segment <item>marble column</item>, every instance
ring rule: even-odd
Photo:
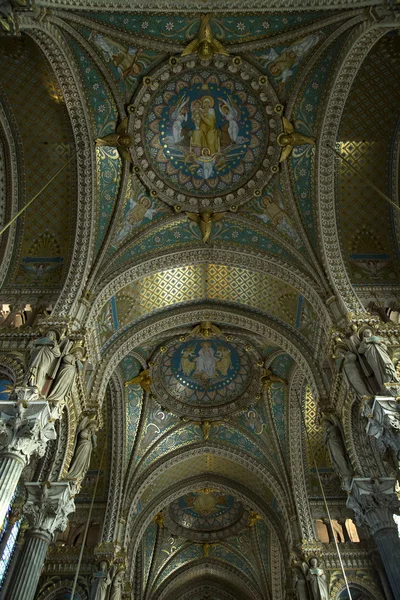
[[[395,491],[396,480],[392,478],[369,479],[365,478],[354,478],[346,505],[354,511],[357,526],[367,526],[375,542],[383,563],[392,591],[395,600],[400,600],[400,540],[395,522],[392,515],[399,512],[400,503]]]
[[[14,493],[23,469],[29,463],[31,456],[35,453],[40,456],[44,455],[48,440],[57,438],[54,423],[58,415],[53,414],[46,400],[40,399],[36,385],[16,387],[10,395],[9,399],[5,401],[0,401],[0,523],[4,518]]]
[[[19,557],[5,596],[6,600],[33,600],[49,544],[53,539],[56,532],[65,530],[68,522],[68,515],[75,510],[75,506],[69,482],[58,482],[50,484],[26,483],[25,486],[28,492],[28,499],[24,507],[24,514],[29,522],[30,528],[25,535],[25,542]]]

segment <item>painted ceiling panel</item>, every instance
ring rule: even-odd
[[[104,350],[117,336],[136,321],[148,315],[171,306],[204,300],[227,302],[238,305],[243,305],[271,315],[300,330],[305,337],[311,341],[316,329],[311,326],[313,312],[308,302],[292,287],[273,277],[241,268],[221,265],[206,264],[175,268],[145,277],[122,289],[106,303],[99,317],[99,331],[101,344]]]
[[[400,117],[400,91],[398,83],[400,78],[400,55],[396,46],[397,35],[386,34],[375,46],[365,60],[356,78],[345,107],[339,134],[340,150],[349,163],[340,160],[338,179],[337,211],[341,241],[345,260],[353,283],[357,285],[373,284],[398,284],[400,274],[398,257],[393,229],[393,209],[372,189],[366,183],[366,177],[383,192],[391,196],[393,191],[388,187],[391,164],[391,148],[395,125]]]
[[[0,99],[14,131],[14,139],[21,142],[19,153],[21,176],[25,176],[25,196],[20,196],[19,201],[21,206],[28,202],[74,154],[74,138],[63,96],[55,75],[36,44],[28,36],[23,35],[18,46],[18,52],[9,53],[0,51],[0,70],[1,74]],[[40,286],[43,294],[48,290],[60,288],[68,269],[74,232],[75,214],[74,199],[76,195],[74,158],[44,191],[19,221],[19,236],[7,282],[19,288]]]

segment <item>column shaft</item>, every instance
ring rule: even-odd
[[[48,547],[51,540],[50,536],[41,532],[38,533],[32,532],[27,532],[24,544],[7,591],[6,600],[33,600],[35,595],[36,590],[41,572],[45,559]]]
[[[11,453],[0,455],[0,523],[2,523],[5,517],[9,505],[11,501],[18,483],[25,463],[15,455]]]
[[[373,534],[373,538],[379,551],[393,594],[394,600],[400,600],[400,539],[398,536],[397,529],[393,527],[380,529]]]

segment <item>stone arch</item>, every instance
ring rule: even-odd
[[[162,464],[156,464],[142,481],[142,483],[136,482],[134,486],[134,493],[128,496],[128,515],[127,522],[130,522],[140,497],[151,484],[159,479],[162,474],[186,460],[203,455],[212,454],[223,459],[229,460],[233,464],[241,465],[264,484],[277,499],[282,515],[282,522],[286,525],[285,536],[285,543],[290,547],[292,543],[292,534],[290,528],[290,516],[293,512],[292,500],[282,488],[275,476],[262,465],[242,452],[235,449],[221,448],[209,443],[208,446],[197,445],[183,451],[179,451],[176,456],[169,457],[158,462]],[[169,491],[170,485],[160,492],[159,498],[143,510],[143,516],[139,517],[137,525],[133,531],[125,531],[125,538],[128,547],[129,538],[134,540],[132,551],[135,556],[139,542],[152,518],[167,504],[182,495],[182,486],[177,483],[172,491]],[[273,518],[272,513],[260,504],[259,508],[261,512],[270,523],[273,529],[279,534],[278,518]],[[229,484],[235,492],[241,494],[240,486],[232,480]],[[193,483],[188,486],[192,489]]]
[[[85,322],[90,326],[99,313],[105,302],[120,289],[142,277],[172,268],[198,264],[214,263],[224,265],[235,266],[270,275],[293,287],[313,305],[325,330],[329,328],[331,321],[328,311],[320,296],[315,290],[315,282],[306,274],[302,272],[299,268],[285,260],[275,257],[261,257],[252,253],[248,253],[223,249],[213,249],[202,247],[166,253],[159,257],[149,259],[132,266],[128,269],[125,268],[104,285],[97,293]]]
[[[319,200],[318,207],[318,212],[321,241],[321,249],[327,274],[343,312],[363,313],[364,308],[354,290],[347,273],[341,253],[337,225],[335,203],[335,166],[336,160],[328,146],[335,146],[343,111],[351,88],[357,73],[367,55],[377,41],[388,31],[398,26],[390,16],[377,23],[367,20],[358,26],[347,43],[327,100],[320,132],[315,160],[317,165],[316,184],[316,193]]]
[[[91,246],[91,233],[94,229],[94,216],[95,181],[91,174],[96,172],[95,163],[94,146],[91,142],[92,137],[89,114],[85,105],[84,94],[80,84],[80,79],[66,45],[57,28],[51,23],[45,20],[40,22],[27,16],[21,16],[20,23],[21,30],[28,34],[38,45],[46,56],[57,77],[64,96],[75,140],[78,191],[77,195],[76,232],[72,256],[64,286],[53,311],[53,315],[62,316],[72,316],[76,311],[76,307],[87,278],[93,250]]]
[[[170,589],[179,585],[181,578],[185,583],[185,580],[193,579],[199,573],[203,570],[210,576],[217,576],[223,572],[225,581],[235,580],[236,585],[244,592],[244,598],[258,600],[262,598],[261,593],[252,582],[235,568],[215,559],[212,563],[209,559],[201,559],[183,566],[176,572],[169,576],[152,598],[152,600],[165,600],[171,592]],[[246,591],[251,592],[248,597]]]
[[[311,386],[316,396],[324,392],[325,388],[320,370],[309,350],[289,329],[257,314],[249,316],[247,312],[229,306],[216,308],[212,304],[212,308],[205,305],[196,305],[168,311],[165,316],[158,314],[137,325],[123,335],[107,351],[98,367],[91,394],[93,399],[102,401],[107,383],[119,363],[132,349],[162,332],[166,332],[175,327],[184,325],[188,326],[203,320],[209,320],[235,326],[257,334],[270,340],[290,354],[307,375]]]

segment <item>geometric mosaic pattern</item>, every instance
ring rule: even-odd
[[[213,264],[202,264],[173,268],[147,276],[124,287],[104,306],[100,318],[101,324],[108,320],[114,327],[102,327],[101,340],[102,346],[116,330],[152,313],[178,304],[208,300],[225,302],[244,306],[267,313],[293,326],[300,327],[299,318],[300,310],[309,307],[308,302],[301,298],[296,290],[289,285],[269,275],[237,267]]]
[[[344,160],[338,162],[338,182],[337,209],[345,258],[348,262],[350,275],[354,283],[396,283],[398,277],[391,223],[392,219],[392,210],[389,204],[367,185],[364,179],[369,178],[376,186],[390,197],[392,193],[388,186],[388,176],[391,166],[390,150],[396,124],[400,116],[400,55],[393,46],[395,42],[393,37],[384,36],[376,45],[366,59],[355,80],[346,105],[339,133],[340,151],[350,164],[350,167]]]

